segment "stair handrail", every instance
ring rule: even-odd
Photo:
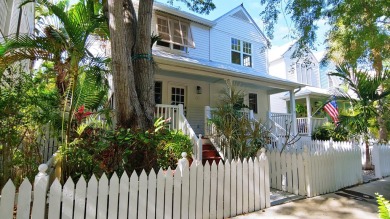
[[[269,131],[269,133],[270,141],[268,145],[268,149],[275,148],[280,148],[282,147],[282,143],[280,138],[271,131]],[[261,123],[254,117],[253,110],[250,110],[249,114],[249,118],[250,120],[260,124],[260,127],[264,130],[270,130],[262,123]]]
[[[202,161],[202,135],[200,134],[197,136],[194,131],[184,114],[184,108],[182,104],[178,105],[179,110],[178,115],[179,125],[179,129],[183,131],[183,133],[189,137],[191,142],[193,146],[193,153],[194,159],[198,162],[196,163],[201,163]]]
[[[225,140],[226,138],[227,137],[222,134],[221,136],[216,135],[216,131],[217,129],[214,123],[212,121],[211,123],[212,115],[212,111],[216,110],[216,108],[212,108],[209,106],[205,106],[205,134],[210,140],[213,145],[217,151],[222,160],[225,160],[225,158],[229,158],[229,153],[227,153],[226,148],[222,149],[221,142]]]

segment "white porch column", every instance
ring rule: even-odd
[[[297,127],[296,112],[295,95],[294,90],[291,90],[289,91],[290,95],[290,109],[292,117],[291,132],[292,135],[296,135],[297,133]]]
[[[308,136],[311,136],[312,128],[311,123],[312,125],[312,117],[311,106],[310,97],[308,96],[306,97],[307,113],[307,122]]]

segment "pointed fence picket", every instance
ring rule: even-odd
[[[270,168],[269,166],[271,184],[271,188],[286,191],[297,194],[311,197],[336,191],[339,189],[357,184],[362,182],[362,175],[360,159],[360,148],[349,142],[317,141],[306,141],[304,145],[301,145],[303,149],[299,148],[291,148],[282,152],[275,149],[267,152]]]
[[[62,218],[66,219],[81,218],[138,218],[142,219],[151,218],[223,218],[232,217],[245,212],[263,209],[269,206],[269,167],[267,158],[264,153],[261,158],[239,160],[220,162],[218,166],[214,161],[211,166],[207,162],[205,166],[193,164],[190,168],[163,171],[161,168],[156,176],[154,170],[147,174],[144,170],[138,177],[136,172],[132,173],[130,179],[125,172],[120,178],[115,172],[109,179],[104,173],[98,181],[94,175],[87,181],[82,177],[75,183],[70,177],[63,186],[56,178],[48,190],[46,178],[36,181],[34,186],[26,179],[19,188],[19,196],[15,194],[16,188],[10,180],[2,190],[0,202],[0,217],[6,219],[18,218],[51,219]],[[14,211],[15,203],[17,203],[15,213]]]

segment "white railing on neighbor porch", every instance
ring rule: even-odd
[[[270,150],[267,154],[270,164],[270,168],[271,188],[281,190],[300,195],[304,195],[311,197],[336,191],[339,189],[363,182],[362,173],[362,167],[360,159],[360,147],[349,142],[315,141],[317,142],[306,142],[302,150],[286,150],[282,152],[278,150]]]
[[[297,125],[298,133],[300,134],[304,134],[311,135],[314,130],[321,126],[328,121],[327,118],[321,118],[307,117],[303,117],[301,118],[297,118]]]
[[[264,150],[259,158],[240,161],[227,161],[218,165],[214,162],[211,167],[207,161],[205,165],[196,165],[194,161],[189,169],[187,163],[181,168],[164,170],[160,169],[157,174],[153,169],[148,175],[144,170],[139,176],[135,171],[129,176],[124,172],[120,179],[115,172],[110,179],[104,174],[98,180],[94,175],[86,181],[82,176],[76,184],[70,177],[63,186],[57,179],[51,184],[48,190],[46,178],[35,181],[33,185],[26,179],[18,189],[18,195],[12,181],[8,181],[1,192],[0,213],[2,219],[12,219],[16,213],[16,218],[32,218],[36,219],[53,218],[173,218],[228,218],[241,214],[256,211],[270,207],[269,165]]]
[[[309,124],[309,119],[306,117],[302,118],[297,118],[297,130],[299,134],[308,134],[310,133]]]
[[[154,116],[157,118],[170,119],[169,128],[172,130],[181,130],[185,135],[189,136],[190,139],[193,146],[193,152],[194,160],[201,162],[202,160],[202,146],[201,135],[197,136],[186,118],[184,114],[184,109],[182,104],[176,105],[171,105],[157,104]]]

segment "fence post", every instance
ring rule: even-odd
[[[205,132],[205,136],[209,136],[210,134],[210,126],[208,124],[208,119],[211,118],[211,111],[210,106],[205,106],[205,113],[204,120],[205,124],[204,126],[205,130],[204,134]]]
[[[307,196],[310,197],[312,196],[311,191],[312,187],[311,182],[311,164],[309,161],[309,154],[308,149],[306,145],[304,145],[303,148],[303,155],[304,171],[305,176],[306,192]]]
[[[182,114],[184,117],[184,111],[183,104],[179,104],[178,106],[179,110],[178,117],[178,121],[179,125],[178,123],[179,130],[183,130],[184,126],[183,128],[184,123],[183,125]]]
[[[181,176],[183,176],[183,174],[184,168],[188,168],[189,167],[189,163],[187,158],[187,154],[186,152],[182,152],[181,154],[182,158],[180,160],[179,158],[178,165],[178,166],[181,172]]]
[[[382,178],[380,162],[380,157],[379,148],[377,147],[381,147],[378,145],[374,145],[372,149],[372,164],[374,165],[375,175],[376,178]]]
[[[48,167],[48,165],[46,164],[40,164],[38,168],[39,173],[35,176],[34,186],[36,186],[38,182],[42,180],[46,180],[46,189],[47,191],[48,185],[49,177],[47,173]]]
[[[35,178],[34,185],[34,200],[31,213],[33,219],[44,218],[45,213],[46,195],[48,190],[49,182],[49,177],[47,173],[45,172],[49,169],[47,164],[40,164],[38,168],[39,172],[36,176]]]
[[[202,145],[203,147],[202,139],[202,135],[200,134],[197,136],[199,137],[198,140],[198,144],[197,142],[198,148],[197,152],[198,154],[197,156],[199,164],[202,162]]]

